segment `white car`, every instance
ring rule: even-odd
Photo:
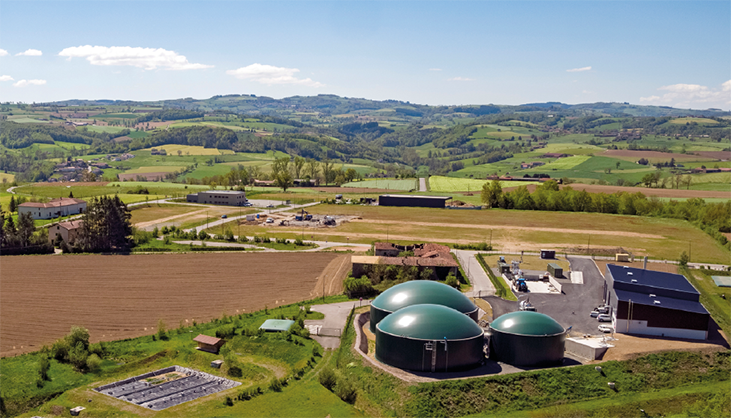
[[[599,325],[598,328],[599,331],[605,333],[609,333],[613,331],[613,328],[609,325]]]
[[[598,323],[599,322],[611,322],[612,320],[611,316],[607,314],[601,314],[597,316]]]
[[[264,222],[269,223],[274,223],[274,219],[273,218],[269,218]]]
[[[594,318],[598,317],[600,314],[600,312],[595,310],[596,311],[592,311],[590,314],[591,317]]]

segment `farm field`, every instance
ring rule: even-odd
[[[406,191],[416,189],[418,189],[417,182],[419,180],[413,179],[378,179],[376,180],[366,180],[347,183],[343,184],[343,187],[350,188],[369,188],[376,189],[399,190]]]
[[[719,190],[698,190],[651,188],[639,187],[628,187],[605,185],[596,185],[577,183],[573,183],[570,185],[562,185],[561,188],[570,187],[576,190],[585,190],[591,193],[605,193],[609,194],[621,191],[629,193],[641,193],[647,196],[654,196],[666,198],[708,198],[731,199],[729,192],[729,186],[727,186],[727,191]],[[532,192],[535,186],[529,186],[528,189]]]
[[[713,158],[689,154],[667,153],[656,151],[617,150],[607,150],[602,153],[603,156],[621,159],[628,161],[636,161],[642,158],[647,159],[652,164],[660,162],[667,162],[674,158],[676,162],[697,161],[710,161],[714,160]]]
[[[445,243],[472,243],[487,242],[492,233],[492,244],[499,250],[505,251],[538,250],[542,248],[586,248],[589,239],[593,248],[613,248],[622,247],[633,252],[635,256],[646,255],[655,258],[675,260],[688,248],[688,242],[692,240],[694,261],[714,263],[728,263],[728,253],[712,238],[686,221],[670,219],[589,213],[524,211],[491,209],[487,210],[447,210],[423,208],[374,207],[346,205],[320,205],[308,209],[312,214],[352,215],[361,217],[335,229],[316,229],[304,232],[320,239],[368,243],[383,239],[388,235],[390,239],[402,242],[420,242],[427,240]],[[278,227],[271,232],[279,231],[297,234],[300,230],[294,228]]]
[[[169,156],[177,156],[177,151],[181,151],[182,155],[212,155],[235,154],[234,151],[228,150],[221,150],[214,148],[205,148],[202,146],[193,146],[173,144],[166,145],[162,145],[145,149],[142,151],[150,151],[153,149],[164,149]]]
[[[87,127],[87,130],[93,132],[111,133],[115,133],[120,132],[129,128],[118,126],[100,126],[92,125]]]
[[[148,207],[144,207],[136,208],[131,211],[131,223],[134,225],[139,226],[139,224],[154,221],[159,221],[170,217],[182,215],[196,211],[204,210],[206,209],[199,206],[178,205],[170,204],[171,205],[162,204],[160,205],[152,205]]]
[[[88,255],[4,257],[0,278],[0,355],[4,356],[33,351],[66,334],[72,325],[88,327],[93,341],[108,341],[155,333],[159,318],[170,324],[203,322],[226,313],[230,315],[283,305],[310,298],[321,273],[338,254],[328,253],[269,253],[201,254],[190,253],[151,255]]]
[[[145,166],[125,171],[124,174],[152,173],[161,172],[172,172],[180,170],[185,168],[185,166],[171,166],[165,165],[163,166]]]
[[[576,155],[578,156],[573,156],[561,158],[554,161],[538,168],[540,170],[548,170],[552,169],[563,170],[571,169],[584,162],[590,159],[590,156],[582,155]]]
[[[435,192],[446,192],[467,191],[480,192],[484,184],[491,181],[489,180],[483,180],[459,178],[440,176],[430,176],[429,181],[430,191]],[[539,184],[539,182],[509,181],[501,181],[502,188],[516,187],[524,185]]]

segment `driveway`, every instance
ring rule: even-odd
[[[340,335],[344,330],[348,315],[353,307],[357,307],[362,305],[366,305],[371,302],[365,300],[361,302],[352,301],[330,304],[318,305],[314,305],[310,308],[314,311],[323,313],[326,317],[322,320],[306,320],[305,323],[308,329],[318,326],[329,331],[332,330],[339,330]],[[315,333],[311,331],[311,337],[320,343],[326,349],[334,349],[340,346],[340,336],[322,336],[314,335]]]
[[[472,291],[465,293],[469,297],[480,297],[495,295],[495,289],[487,274],[479,262],[476,257],[477,251],[457,250],[451,250],[456,255],[472,286]]]
[[[584,284],[572,284],[567,281],[562,281],[562,294],[541,294],[519,293],[520,298],[528,297],[539,313],[543,313],[553,318],[565,328],[572,327],[572,331],[587,334],[599,334],[597,328],[599,324],[595,318],[591,318],[589,314],[594,308],[602,303],[602,294],[604,281],[603,277],[592,260],[588,258],[573,257],[569,256],[572,271],[579,271],[583,273]],[[503,314],[518,310],[518,302],[504,300],[493,295],[484,299],[492,305],[495,318]]]

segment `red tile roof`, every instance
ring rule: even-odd
[[[63,222],[59,223],[59,226],[65,228],[63,229],[72,230],[77,229],[82,227],[83,225],[83,220],[73,220],[71,221]]]
[[[71,198],[58,198],[50,201],[48,203],[30,202],[23,203],[18,206],[23,207],[49,208],[57,207],[69,206],[74,204],[87,203],[84,201],[79,199]]]

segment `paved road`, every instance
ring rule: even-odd
[[[310,308],[314,311],[323,313],[326,317],[322,320],[306,320],[304,325],[317,325],[329,329],[339,329],[341,333],[344,330],[347,318],[352,308],[360,306],[362,302],[354,301],[349,301],[334,304],[314,305]],[[312,335],[312,338],[319,342],[325,349],[333,349],[339,347],[340,339],[339,337],[320,336]],[[363,301],[362,304],[365,305],[370,301]]]
[[[421,192],[425,192],[427,191],[426,182],[426,178],[419,178],[419,191]]]
[[[451,250],[457,257],[469,279],[472,286],[472,291],[466,294],[470,297],[475,296],[477,297],[490,296],[495,294],[495,289],[487,274],[482,267],[476,257],[478,251],[458,250]]]
[[[582,271],[585,284],[571,284],[569,280],[561,279],[562,285],[562,294],[542,294],[518,293],[520,299],[528,297],[531,303],[535,306],[538,312],[548,315],[560,323],[564,328],[573,327],[572,331],[588,334],[599,334],[597,327],[599,324],[595,318],[591,318],[589,314],[594,308],[602,303],[602,294],[604,279],[591,259],[569,256],[572,271]],[[518,302],[506,301],[494,296],[484,298],[492,305],[495,318],[503,314],[518,310]]]

